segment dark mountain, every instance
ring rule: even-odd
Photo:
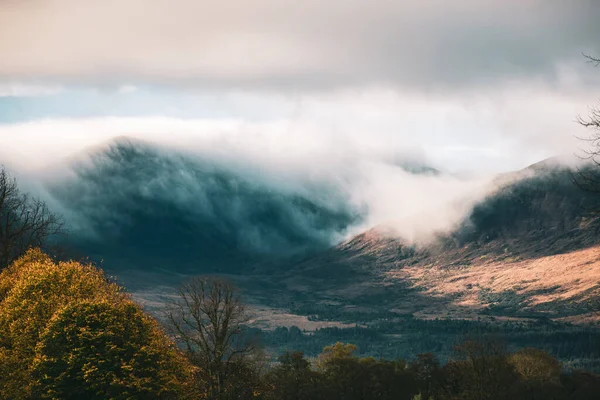
[[[596,244],[598,221],[589,211],[600,207],[598,198],[582,191],[572,183],[572,170],[551,159],[535,164],[523,170],[498,177],[496,191],[474,207],[470,214],[455,231],[440,236],[425,246],[416,246],[384,233],[385,245],[378,244],[377,251],[365,244],[364,234],[330,249],[352,227],[362,222],[366,212],[352,205],[342,187],[324,181],[308,180],[294,187],[284,173],[261,170],[259,166],[237,165],[209,154],[199,157],[160,149],[146,143],[121,138],[72,162],[74,177],[51,184],[51,193],[68,212],[75,229],[68,245],[82,254],[112,262],[113,266],[126,262],[130,267],[143,268],[161,265],[164,269],[207,271],[232,271],[253,266],[277,268],[289,258],[318,274],[324,274],[322,263],[310,261],[312,257],[332,259],[332,264],[346,265],[346,255],[351,254],[353,269],[386,268],[399,262],[426,263],[432,259],[453,263],[488,254],[530,257],[559,253]],[[395,165],[416,174],[439,174],[436,170],[412,161],[396,160]],[[350,270],[339,267],[347,276]],[[345,256],[336,256],[340,249]]]
[[[343,182],[310,175],[302,176],[290,171],[267,169],[248,160],[238,160],[232,157],[224,158],[222,154],[188,154],[157,147],[149,143],[122,137],[71,160],[68,169],[73,172],[68,178],[49,182],[50,193],[66,212],[74,233],[69,237],[68,247],[76,254],[86,255],[97,261],[104,260],[107,265],[118,271],[121,267],[147,269],[157,267],[167,270],[205,272],[211,271],[234,272],[258,265],[276,266],[289,257],[295,258],[325,250],[341,241],[349,229],[362,223],[367,213],[366,206],[355,205]],[[439,172],[415,160],[397,158],[393,164],[409,173],[435,175]]]
[[[501,247],[502,252],[510,251],[522,257],[528,257],[560,253],[570,250],[582,248],[598,243],[600,238],[598,234],[600,227],[595,212],[600,209],[600,196],[581,190],[574,182],[576,171],[549,159],[535,164],[512,175],[517,179],[501,185],[496,192],[475,206],[467,220],[449,238],[458,248],[466,245],[479,246],[488,246],[494,243]],[[584,167],[593,173],[595,167]]]
[[[125,139],[120,139],[73,162],[74,177],[51,185],[51,193],[69,213],[71,221],[77,227],[69,240],[72,247],[95,258],[129,263],[129,267],[146,268],[148,263],[176,270],[194,269],[198,271],[234,270],[259,261],[265,257],[278,258],[329,247],[350,226],[361,221],[361,211],[350,207],[344,191],[325,182],[311,181],[299,188],[277,183],[285,179],[284,175],[270,175],[258,168],[242,170],[226,166],[224,162],[208,157],[203,159],[158,149],[150,145]]]
[[[209,154],[199,157],[158,149],[148,144],[121,139],[73,162],[74,177],[51,184],[51,192],[69,214],[76,227],[68,242],[72,249],[95,260],[104,260],[107,267],[118,276],[128,270],[143,270],[157,282],[171,279],[179,273],[190,274],[217,272],[237,275],[250,296],[265,304],[280,308],[298,307],[309,297],[313,302],[326,301],[350,308],[402,308],[400,303],[410,294],[412,304],[425,306],[433,300],[418,287],[428,287],[428,281],[415,282],[414,274],[427,276],[431,268],[453,271],[491,263],[496,267],[504,262],[509,269],[517,263],[582,250],[599,244],[600,220],[592,211],[600,208],[598,197],[580,190],[573,182],[573,171],[551,159],[498,178],[494,192],[474,206],[467,218],[452,232],[438,235],[427,243],[415,244],[407,242],[388,230],[378,227],[337,244],[347,231],[363,221],[366,211],[354,207],[342,187],[320,180],[306,180],[297,185],[283,171],[267,172],[256,166],[232,163]],[[429,169],[419,168],[415,173],[437,174]],[[400,271],[412,271],[410,276]]]

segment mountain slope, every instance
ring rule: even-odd
[[[444,278],[466,280],[464,287],[478,287],[478,281],[460,277],[463,269],[486,270],[519,268],[525,263],[543,259],[554,263],[551,257],[599,245],[600,220],[588,211],[599,206],[598,199],[573,186],[571,169],[549,160],[498,178],[496,191],[473,207],[469,215],[451,232],[438,234],[429,241],[416,244],[401,239],[391,230],[378,227],[333,246],[350,228],[362,222],[365,210],[355,207],[342,188],[320,180],[308,180],[295,187],[284,173],[253,170],[246,165],[240,167],[208,155],[201,158],[159,149],[147,144],[120,139],[74,163],[75,176],[50,187],[54,197],[68,210],[79,228],[69,241],[72,247],[96,260],[102,259],[114,274],[133,269],[146,270],[145,276],[175,284],[187,274],[214,272],[233,274],[255,302],[305,315],[315,311],[309,302],[319,306],[323,315],[330,313],[343,320],[345,313],[366,313],[373,319],[396,313],[423,315],[422,308],[443,314],[462,296],[472,300],[472,289],[460,291],[452,286],[440,286]],[[521,289],[487,286],[480,293],[514,291],[520,300],[504,316],[532,314],[524,300],[526,293],[549,289],[523,283]],[[572,312],[535,309],[554,317],[572,317],[594,311],[575,305]],[[484,294],[471,308],[475,314],[487,311]],[[578,291],[581,300],[574,295],[560,301],[581,304],[589,299]],[[565,280],[560,290],[569,291],[574,282]],[[414,173],[437,174],[429,169],[418,168]],[[595,261],[582,254],[583,263]],[[459,306],[465,316],[468,308]],[[444,293],[443,287],[455,288]]]
[[[76,226],[76,234],[71,236],[70,244],[83,253],[112,261],[113,268],[121,260],[143,268],[145,263],[161,264],[171,270],[194,269],[199,272],[241,268],[264,258],[279,258],[311,250],[327,248],[337,238],[341,237],[349,226],[360,221],[360,212],[352,207],[340,189],[318,181],[310,182],[300,188],[278,183],[286,176],[270,175],[250,170],[241,171],[215,158],[200,158],[159,149],[147,144],[120,139],[75,162],[73,166],[74,176],[51,185],[51,193],[69,214],[70,219]]]
[[[598,207],[598,199],[573,185],[570,168],[545,162],[519,172],[517,178],[507,180],[489,197],[475,206],[470,215],[454,232],[438,236],[427,244],[412,245],[396,237],[387,229],[373,229],[320,253],[293,263],[279,270],[286,272],[276,279],[286,285],[278,295],[277,304],[283,307],[287,305],[301,312],[319,312],[322,318],[334,317],[344,319],[344,310],[353,315],[361,309],[365,320],[375,320],[391,311],[423,317],[473,318],[484,315],[508,318],[535,318],[546,317],[582,321],[599,316],[600,304],[597,299],[600,295],[600,219],[590,211]],[[307,307],[306,301],[322,306]]]

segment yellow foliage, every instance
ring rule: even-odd
[[[513,365],[515,369],[524,381],[536,381],[542,383],[558,383],[560,378],[561,368],[559,361],[544,351],[532,348],[526,348],[516,352],[509,357],[509,363]]]
[[[324,347],[322,352],[319,356],[318,360],[317,365],[320,369],[325,369],[329,363],[339,360],[350,359],[358,357],[354,354],[358,349],[356,345],[346,343],[338,342],[333,345]]]
[[[102,395],[103,385],[97,382],[107,382],[111,385],[153,387],[143,384],[153,381],[161,381],[170,392],[183,385],[184,377],[193,374],[191,367],[160,328],[155,320],[143,312],[139,306],[131,301],[118,285],[107,280],[103,272],[93,266],[71,261],[58,263],[37,249],[33,249],[0,273],[0,398],[22,399],[44,397],[53,397],[49,391],[45,396],[40,388],[39,372],[50,370],[68,380],[76,379],[68,375],[81,373],[90,385],[95,385],[101,398],[125,398],[118,396]],[[155,365],[145,365],[145,376],[138,376],[131,362],[131,355],[144,355],[146,361],[153,359]],[[111,376],[98,376],[99,371],[108,364],[116,363],[117,373],[113,371]],[[90,338],[107,345],[101,351],[83,351],[96,344]],[[77,362],[83,363],[85,370],[77,371]],[[59,349],[67,358],[55,354],[52,349]],[[109,353],[113,359],[105,358]],[[164,371],[157,370],[164,367]]]
[[[177,349],[168,341],[156,322],[131,301],[124,300],[120,302],[96,302],[84,301],[67,306],[53,316],[43,333],[37,346],[33,367],[33,376],[38,379],[34,394],[40,398],[63,398],[68,397],[87,398],[101,392],[102,398],[119,399],[133,398],[174,397],[181,393],[181,382],[186,379],[185,363]]]
[[[8,293],[15,285],[22,275],[25,274],[29,267],[33,265],[52,263],[52,259],[38,248],[32,248],[26,252],[26,254],[12,263],[11,265],[0,272],[0,302],[4,300]]]

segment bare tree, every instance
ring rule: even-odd
[[[43,247],[49,237],[64,233],[64,222],[60,216],[50,211],[46,203],[38,198],[34,198],[20,192],[15,178],[10,176],[4,167],[0,167],[0,269],[4,268],[31,247]]]
[[[600,174],[597,167],[600,167],[600,106],[590,106],[587,117],[578,116],[576,120],[580,125],[586,128],[592,133],[587,137],[580,137],[579,139],[588,144],[585,148],[581,149],[582,153],[581,158],[590,162],[582,167],[578,167],[573,177],[573,181],[577,186],[586,191],[600,194]],[[600,58],[584,54],[584,57],[595,66],[600,66]]]
[[[183,285],[178,291],[177,299],[172,302],[167,309],[166,316],[169,330],[174,334],[176,339],[185,349],[192,361],[202,372],[210,399],[228,399],[227,391],[235,379],[240,379],[240,371],[247,371],[256,350],[255,343],[243,334],[250,318],[246,306],[241,302],[236,288],[228,282],[220,279],[198,277]]]

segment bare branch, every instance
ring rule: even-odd
[[[589,62],[595,64],[595,66],[596,66],[600,65],[600,58],[595,57],[587,54],[586,53],[582,53],[582,54],[588,61]]]
[[[171,303],[166,312],[166,319],[170,331],[187,351],[190,358],[206,375],[207,388],[212,398],[220,399],[225,391],[233,366],[238,365],[255,353],[256,347],[244,334],[249,318],[246,308],[239,298],[236,288],[228,282],[223,280],[198,277],[183,285],[178,292],[178,298]]]
[[[60,216],[50,211],[45,202],[39,199],[30,197],[26,194],[20,193],[16,179],[10,176],[4,167],[0,167],[0,269],[5,267],[31,247],[41,247],[45,245],[50,237],[65,234],[64,222]]]

